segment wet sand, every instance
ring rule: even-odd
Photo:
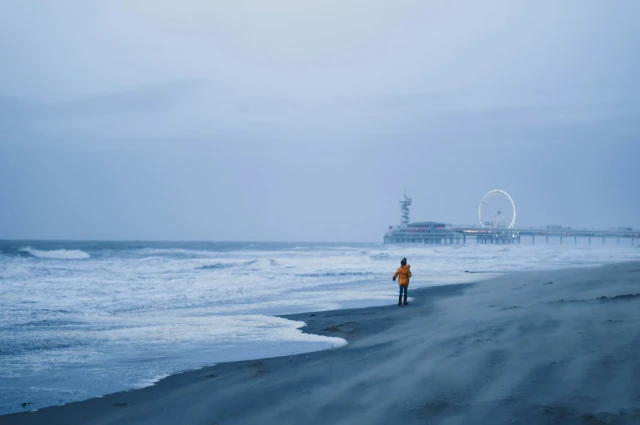
[[[152,387],[28,413],[0,416],[0,424],[199,424],[206,425],[239,424],[438,424],[449,425],[490,424],[640,424],[640,261],[588,269],[513,274],[473,284],[444,286],[410,291],[411,305],[398,307],[390,290],[390,306],[292,315],[286,317],[307,322],[306,332],[342,337],[350,341],[347,346],[334,350],[261,360],[228,363],[168,377]]]

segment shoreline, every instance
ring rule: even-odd
[[[311,334],[342,337],[349,343],[344,347],[281,357],[223,363],[168,376],[152,386],[28,412],[0,416],[0,424],[75,423],[79,424],[142,423],[337,423],[387,423],[399,420],[411,423],[492,423],[541,423],[554,418],[564,423],[579,423],[590,415],[601,422],[610,416],[622,424],[640,421],[640,412],[632,400],[640,394],[627,394],[628,390],[616,390],[617,400],[602,400],[603,395],[581,395],[576,374],[590,368],[589,357],[604,357],[610,368],[622,362],[635,373],[640,372],[640,360],[623,341],[640,344],[640,334],[633,328],[640,320],[640,262],[626,262],[595,267],[558,270],[516,272],[473,283],[444,285],[410,290],[412,301],[408,307],[389,306],[302,313],[275,316],[307,323],[300,331]],[[514,386],[505,370],[528,369],[529,385],[541,391],[528,392],[526,380]],[[620,334],[603,345],[601,333],[612,327]],[[586,349],[576,337],[583,334],[591,337]],[[545,403],[550,391],[563,403]],[[532,339],[546,349],[526,348]],[[619,382],[625,381],[618,371],[609,370]],[[573,390],[559,393],[551,389],[564,386]],[[575,365],[565,351],[584,362]],[[531,392],[532,400],[522,400],[522,393]],[[550,374],[562,379],[554,383],[545,376]],[[604,314],[602,322],[594,323],[592,317]],[[549,334],[559,337],[550,344]],[[557,344],[565,343],[564,351],[558,349]],[[563,370],[571,372],[570,376],[561,376]],[[604,380],[595,372],[593,380]],[[537,364],[527,369],[528,360]],[[485,421],[473,422],[484,416]]]

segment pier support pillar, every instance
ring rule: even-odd
[[[532,244],[535,244],[535,237],[536,236],[532,235]]]
[[[591,245],[591,236],[589,236],[588,239],[589,245]]]
[[[549,242],[549,237],[550,236],[546,235],[546,244],[550,243]]]
[[[463,235],[463,244],[466,244],[466,235]]]
[[[620,239],[621,238],[617,237],[617,245],[619,245]]]
[[[560,243],[562,246],[563,242],[563,236],[560,236]]]
[[[605,245],[605,237],[603,237],[603,245]]]
[[[574,236],[574,245],[577,245],[577,236]]]

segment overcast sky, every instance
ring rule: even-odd
[[[399,223],[399,201],[405,186],[413,200],[412,219],[475,224],[479,200],[491,189],[506,189],[517,202],[519,226],[558,224],[580,227],[640,226],[640,26],[640,2],[633,0],[444,1],[440,0],[232,0],[114,0],[101,2],[80,0],[3,0],[0,6],[0,238],[333,241],[380,241],[388,225]]]

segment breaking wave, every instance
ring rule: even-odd
[[[24,252],[36,258],[49,259],[73,260],[86,259],[90,258],[89,254],[81,250],[68,250],[64,249],[52,250],[39,250],[29,247],[25,247],[20,249],[21,252]]]

